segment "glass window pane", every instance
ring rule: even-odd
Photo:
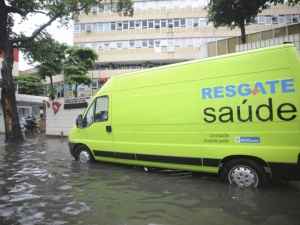
[[[77,32],[75,33],[80,32],[80,25],[79,24],[75,24],[74,28],[74,32]]]
[[[154,46],[154,40],[149,40],[149,48],[153,48]]]
[[[183,19],[180,19],[180,25],[181,27],[185,27],[186,25],[186,21],[183,17]]]
[[[150,28],[154,28],[154,21],[153,20],[149,20],[148,23],[148,27]]]
[[[98,11],[101,13],[102,12],[104,12],[104,4],[99,3],[98,7]]]
[[[179,27],[180,26],[180,22],[179,19],[174,19],[174,27]]]
[[[85,116],[85,120],[88,127],[89,126],[93,123],[94,119],[94,118],[95,102],[93,102],[91,106],[89,108]]]
[[[148,26],[147,20],[143,20],[142,23],[143,30],[144,28],[145,30]]]
[[[112,31],[116,30],[116,26],[115,22],[112,22],[111,25],[111,29]]]
[[[161,19],[161,26],[162,28],[166,28],[167,24],[167,22],[164,18],[162,21]]]
[[[168,19],[168,28],[173,28],[173,20],[172,19]]]
[[[135,25],[135,21],[130,21],[129,24],[130,29],[134,29]]]
[[[134,40],[130,40],[129,42],[129,46],[130,48],[134,48],[135,46],[135,41]]]
[[[143,48],[147,48],[148,46],[148,41],[147,40],[143,40],[142,42],[142,46]]]
[[[81,28],[81,32],[85,32],[85,24],[81,24],[80,26]]]
[[[108,120],[108,107],[109,103],[108,98],[107,96],[103,96],[105,97],[100,97],[96,99],[96,103],[95,114],[94,119],[95,117],[95,122],[99,122]]]
[[[117,22],[117,30],[120,31],[122,30],[122,22]]]
[[[135,21],[135,28],[137,29],[141,28],[141,21],[137,20],[139,21]]]
[[[123,22],[123,29],[126,30],[128,29],[128,21],[124,21],[126,22]]]
[[[194,18],[193,23],[193,27],[199,27],[199,19],[198,18]]]
[[[156,29],[160,28],[160,20],[155,20],[155,28],[158,28]]]

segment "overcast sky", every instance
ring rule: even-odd
[[[73,25],[71,22],[68,27],[62,27],[58,22],[54,22],[52,25],[47,28],[47,30],[53,37],[54,38],[60,42],[63,42],[68,44],[71,45],[73,44]],[[16,22],[14,27],[14,31],[19,32],[21,31],[28,35],[29,35],[40,25],[47,21],[47,17],[40,15],[36,15],[29,18],[28,21],[22,22],[20,22],[20,19],[16,18]],[[19,68],[20,71],[28,69],[33,67],[34,66],[28,64],[23,57],[21,53],[20,55]]]

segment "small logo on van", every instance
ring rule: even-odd
[[[258,81],[253,84],[247,83],[242,83],[234,85],[233,84],[222,86],[218,86],[206,88],[201,88],[201,95],[203,100],[215,99],[230,98],[238,96],[245,97],[251,96],[255,96],[259,94],[266,95],[273,95],[277,93],[291,93],[295,92],[294,79],[284,79],[282,80],[269,80],[262,82],[263,81]]]
[[[248,143],[257,144],[261,142],[260,137],[236,137],[235,139],[236,143]]]

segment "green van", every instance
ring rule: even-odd
[[[293,179],[300,179],[300,60],[296,50],[291,43],[279,46],[249,51],[171,65],[122,75],[111,78],[94,97],[85,112],[77,118],[76,127],[71,130],[69,135],[70,151],[74,158],[83,162],[93,160],[142,166],[174,169],[212,173],[220,175],[227,182],[243,187],[262,187],[270,178]]]

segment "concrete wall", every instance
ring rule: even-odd
[[[75,126],[75,121],[77,116],[85,110],[83,109],[71,109],[65,110],[63,106],[64,104],[64,100],[64,98],[58,99],[54,100],[57,101],[61,103],[61,105],[59,111],[55,114],[53,111],[52,107],[52,103],[50,103],[50,107],[46,107],[46,135],[59,135],[63,134],[65,136],[69,135],[68,134],[70,129],[74,126]]]

